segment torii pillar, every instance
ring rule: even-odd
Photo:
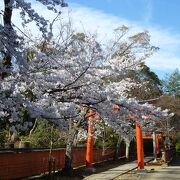
[[[87,141],[86,156],[86,166],[89,170],[93,171],[94,169],[93,167],[92,169],[93,157],[93,127],[94,121],[99,120],[100,118],[100,117],[96,110],[94,110],[91,109],[87,112],[86,116],[88,120],[88,137]]]
[[[156,152],[158,156],[160,152],[159,147],[159,137],[160,136],[156,135]]]
[[[86,167],[90,168],[92,167],[93,159],[93,122],[92,120],[88,120],[88,137],[87,142],[86,157]]]
[[[138,122],[136,122],[136,135],[137,151],[137,157],[138,169],[144,169],[144,156],[143,141],[142,134],[142,130],[140,126],[140,123]]]

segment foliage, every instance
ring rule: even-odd
[[[146,100],[155,98],[159,97],[162,93],[161,88],[161,82],[157,75],[153,72],[152,72],[148,66],[143,63],[142,65],[142,69],[141,70],[137,72],[138,71],[129,71],[129,77],[131,77],[137,84],[141,84],[137,87],[133,87],[129,92],[129,96],[131,97],[135,97],[139,100]]]
[[[7,144],[8,140],[8,130],[4,128],[0,129],[0,148],[5,148]]]
[[[39,120],[37,123],[36,129],[34,131],[30,136],[20,136],[20,139],[26,141],[28,141],[27,140],[31,142],[31,146],[35,148],[50,148],[51,144],[51,140],[52,142],[53,148],[61,147],[65,147],[66,143],[66,133],[61,131],[59,131],[59,129],[52,124],[51,124],[46,120]]]
[[[0,148],[5,148],[5,147],[8,142],[9,135],[9,131],[7,130],[9,130],[9,126],[6,121],[7,120],[0,119]]]
[[[180,98],[173,96],[163,95],[163,97],[162,95],[156,103],[156,106],[159,106],[163,108],[161,109],[169,109],[172,113],[173,111],[174,115],[170,122],[170,128],[174,127],[174,129],[177,133],[178,132],[180,131]]]
[[[117,143],[118,138],[118,134],[115,132],[113,128],[109,127],[108,129],[108,126],[102,136],[97,138],[96,140],[95,138],[94,146],[96,147],[100,147],[100,148],[104,147],[106,148],[111,147],[115,147]]]
[[[176,153],[177,157],[180,157],[180,133],[178,133],[176,139],[177,137],[176,149]]]
[[[174,72],[170,73],[172,74],[167,74],[164,80],[162,80],[163,90],[166,94],[170,95],[174,95],[175,96],[180,97],[180,74],[178,69],[175,69]]]
[[[180,157],[180,142],[176,143],[176,156],[179,157]]]

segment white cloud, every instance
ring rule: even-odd
[[[141,24],[143,23],[134,22],[109,14],[104,13],[104,12],[89,8],[78,6],[80,5],[75,5],[73,4],[71,9],[72,9],[71,15],[73,19],[73,22],[75,22],[75,26],[78,28],[82,26],[82,23],[87,31],[95,31],[99,34],[101,39],[106,38],[111,38],[112,36],[112,29],[113,29],[121,25],[126,25],[130,27],[131,27],[131,31],[134,33],[139,32],[144,30],[148,30],[151,36],[151,40],[152,44],[159,47],[160,49],[153,57],[147,60],[147,64],[154,70],[158,72],[159,71],[166,73],[175,69],[176,68],[180,67],[180,55],[179,51],[180,43],[180,34],[175,33],[170,29],[162,29],[158,26],[156,27],[148,25],[149,26]],[[151,4],[148,4],[149,11],[149,15],[148,20],[150,20],[151,16],[152,9],[151,8]]]
[[[148,60],[147,59],[147,63],[153,70],[158,71],[170,72],[176,68],[180,67],[180,55],[179,51],[180,43],[180,34],[174,33],[172,30],[168,29],[162,29],[158,27],[144,26],[141,24],[137,22],[133,22],[126,19],[123,19],[119,17],[104,13],[104,12],[89,8],[76,5],[73,4],[71,9],[72,9],[71,15],[76,27],[79,28],[83,25],[87,31],[95,31],[99,34],[101,39],[106,38],[111,38],[112,36],[112,29],[113,29],[123,24],[131,27],[131,31],[135,33],[135,32],[139,32],[144,30],[148,30],[151,36],[151,40],[152,44],[159,47],[160,49],[153,57]],[[150,19],[150,14],[149,17]]]
[[[172,71],[176,68],[180,67],[180,57],[178,57],[174,55],[163,52],[162,53],[158,53],[154,55],[152,59],[147,60],[147,65],[148,65],[153,69],[157,70],[158,71],[163,71],[165,72]]]

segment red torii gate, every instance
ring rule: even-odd
[[[137,152],[137,159],[138,169],[144,169],[144,154],[143,143],[142,130],[139,122],[136,122],[136,136]],[[113,105],[113,111],[115,112],[119,112],[120,108],[119,105]],[[131,120],[134,117],[130,115],[129,119]]]
[[[94,121],[98,120],[101,118],[95,109],[89,109],[85,116],[88,120],[88,137],[87,141],[86,158],[86,167],[91,168],[92,168],[93,158],[93,125]],[[147,136],[143,137],[142,134],[142,130],[139,122],[136,122],[136,135],[137,153],[137,159],[138,169],[144,169],[144,154],[143,143],[143,139],[148,138],[152,138],[152,136]],[[121,108],[117,105],[113,105],[112,109],[116,114],[120,109]],[[156,152],[159,153],[159,149],[158,136],[156,136],[157,139],[156,144]],[[132,118],[131,116],[130,119]],[[161,136],[160,137],[161,139]]]
[[[162,140],[163,139],[163,135],[160,133],[161,134],[157,134],[155,138],[156,138],[156,154],[159,154],[160,153],[159,140]],[[143,139],[153,139],[153,136],[151,135],[146,135],[148,136],[143,136]]]

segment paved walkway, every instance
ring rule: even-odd
[[[83,179],[88,180],[111,180],[118,176],[127,172],[136,168],[137,168],[137,161],[132,161],[134,162],[130,162],[126,164],[118,166],[118,167],[107,170],[107,171],[96,174],[91,175]],[[146,157],[145,160],[145,162],[147,162],[153,159],[153,157]]]

